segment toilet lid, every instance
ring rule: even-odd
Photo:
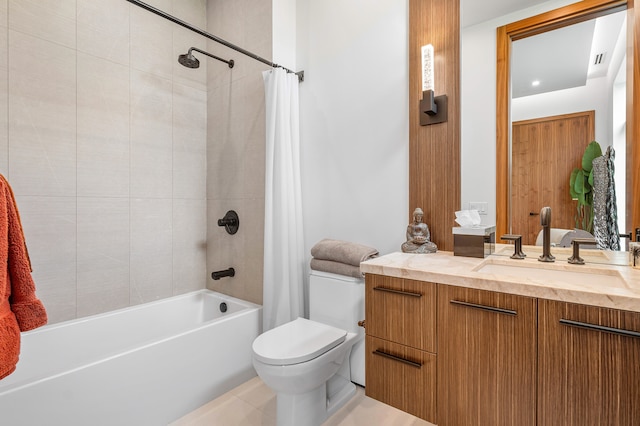
[[[253,352],[256,359],[266,364],[277,365],[290,365],[304,362],[319,356],[343,342],[347,336],[347,331],[324,324],[302,318],[292,321],[265,332],[256,338],[253,343]]]

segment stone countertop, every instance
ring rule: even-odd
[[[529,256],[522,260],[514,260],[506,256],[492,255],[485,258],[477,258],[454,256],[452,252],[439,252],[432,254],[424,254],[392,253],[363,262],[360,266],[362,272],[445,284],[512,294],[631,311],[640,313],[640,270],[627,266],[598,264],[570,265],[564,256],[551,250],[557,261],[551,263],[538,262],[537,256]]]

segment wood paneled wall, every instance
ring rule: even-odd
[[[640,121],[637,114],[640,109],[640,4],[636,4],[638,0],[627,0],[628,11],[627,16],[629,32],[627,36],[627,67],[631,67],[627,74],[627,159],[627,182],[626,217],[627,229],[620,232],[635,232],[635,228],[640,227],[640,204],[636,197],[640,197]]]
[[[452,228],[455,224],[455,211],[460,210],[461,199],[460,118],[460,0],[409,0],[409,122],[410,126],[409,157],[409,210],[408,214],[410,219],[415,208],[420,206],[424,211],[424,221],[429,226],[432,241],[437,245],[439,250],[453,251],[453,243]],[[446,94],[448,98],[448,118],[447,122],[420,127],[419,118],[419,102],[422,97],[421,64],[421,46],[430,43],[434,46],[435,65],[434,70],[436,96]]]

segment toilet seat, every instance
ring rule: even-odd
[[[302,318],[292,321],[277,327],[262,334],[255,339],[252,346],[255,358],[263,363],[273,365],[290,365],[305,362],[317,357],[337,346],[346,339],[347,331],[324,324]]]

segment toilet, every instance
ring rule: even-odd
[[[312,270],[309,283],[309,319],[299,318],[263,333],[253,341],[253,365],[263,382],[277,393],[277,426],[318,426],[354,396],[356,391],[355,383],[364,386],[364,330],[357,322],[364,319],[364,280],[340,275]]]

